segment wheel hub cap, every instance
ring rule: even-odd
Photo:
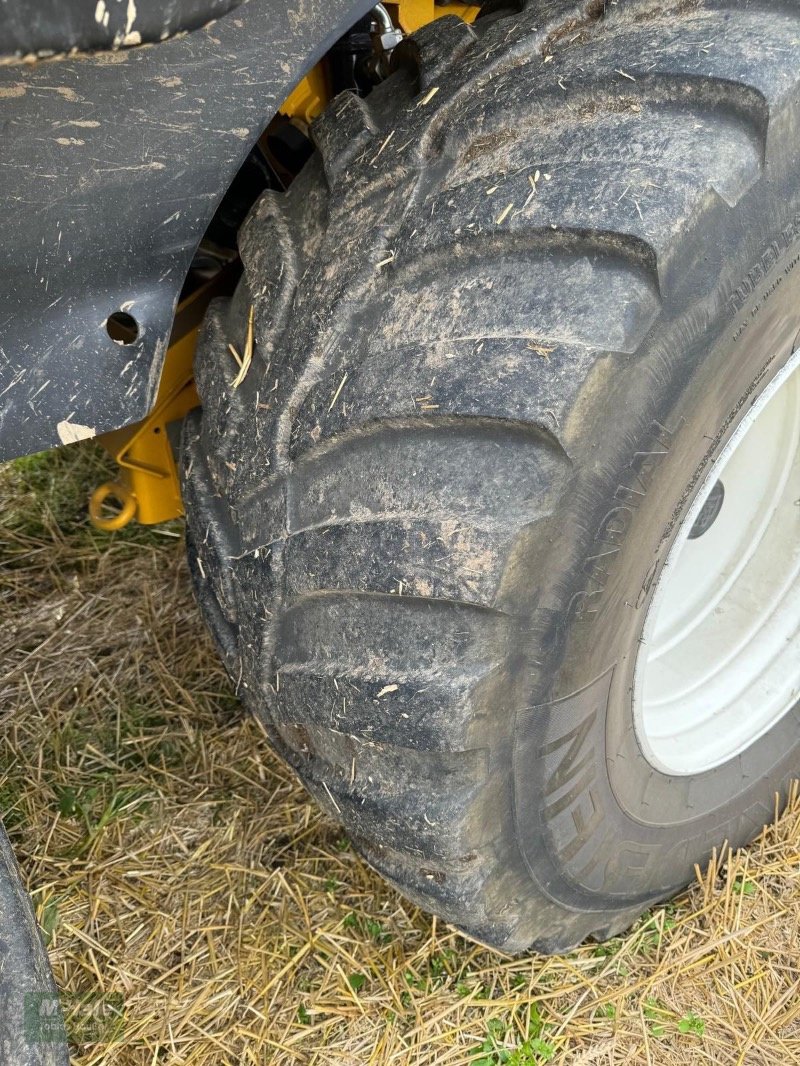
[[[648,760],[661,772],[673,775],[697,774],[711,769],[743,752],[790,710],[800,696],[800,355],[798,351],[753,405],[710,471],[680,530],[660,576],[645,623],[635,671],[634,714],[637,737]]]

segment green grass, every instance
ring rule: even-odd
[[[30,541],[69,541],[73,549],[89,548],[102,553],[109,545],[150,546],[158,544],[165,535],[180,536],[183,523],[175,522],[149,527],[133,523],[116,533],[107,533],[94,529],[88,518],[88,501],[93,491],[102,483],[117,478],[117,468],[110,456],[96,443],[86,442],[15,459],[2,468],[0,491],[3,507],[3,517],[0,541],[4,548],[4,566],[14,565],[17,555],[24,566]],[[18,542],[16,548],[9,540]]]

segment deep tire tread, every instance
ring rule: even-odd
[[[200,437],[191,421],[185,463],[195,583],[218,637],[243,698],[264,716],[274,742],[325,808],[342,821],[366,858],[413,899],[496,947],[565,950],[591,933],[609,935],[637,912],[627,904],[590,913],[559,903],[524,869],[508,826],[514,706],[519,704],[511,629],[517,612],[510,579],[521,542],[558,543],[552,517],[571,490],[574,466],[569,426],[583,391],[596,375],[635,360],[680,281],[674,260],[687,231],[726,222],[732,209],[762,177],[775,124],[798,91],[791,50],[800,22],[788,3],[531,2],[519,15],[470,27],[450,18],[426,28],[397,51],[398,72],[366,100],[338,96],[312,131],[319,153],[284,198],[270,193],[256,206],[241,235],[246,281],[232,304],[213,307],[198,351],[198,383],[205,406]],[[255,307],[259,370],[232,396],[227,342],[242,334],[250,302]],[[495,174],[499,148],[526,167]],[[657,192],[628,196],[623,183],[649,179]],[[215,553],[226,580],[210,579]],[[606,141],[619,146],[618,156],[599,153]],[[536,640],[535,612],[525,640]]]

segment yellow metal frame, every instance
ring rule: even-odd
[[[480,11],[480,5],[456,2],[438,4],[433,0],[398,0],[394,3],[389,2],[385,5],[396,24],[407,34],[414,32],[431,21],[449,15],[455,15],[470,23],[474,22]]]
[[[193,362],[198,330],[209,301],[214,296],[230,290],[232,283],[231,271],[222,270],[220,277],[201,288],[179,305],[174,322],[170,345],[165,360],[155,406],[146,419],[133,425],[98,437],[98,441],[113,457],[119,468],[118,480],[100,485],[92,494],[89,505],[90,520],[95,527],[109,532],[121,529],[134,519],[144,524],[155,524],[183,515],[178,473],[168,432],[169,424],[179,421],[200,402],[194,383]]]
[[[289,95],[279,109],[280,113],[308,124],[322,113],[328,101],[330,93],[326,69],[323,63],[318,63],[301,81]]]
[[[132,426],[102,436],[97,439],[114,458],[119,468],[118,480],[98,486],[90,498],[89,515],[94,526],[105,531],[118,531],[134,519],[144,524],[156,524],[183,515],[178,474],[167,426],[183,417],[200,402],[193,381],[193,361],[198,329],[209,300],[230,286],[230,273],[224,270],[219,279],[201,288],[178,307],[155,406],[146,419]],[[433,20],[448,15],[455,15],[470,23],[480,12],[480,5],[457,2],[437,3],[433,0],[398,0],[385,4],[395,22],[405,33],[412,33]],[[288,96],[279,110],[288,117],[307,125],[323,111],[331,96],[326,67],[323,61],[315,66]]]

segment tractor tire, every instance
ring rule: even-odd
[[[198,598],[242,700],[262,717],[275,747],[370,863],[412,900],[485,943],[507,951],[562,952],[585,938],[617,935],[649,905],[684,887],[718,844],[743,845],[760,830],[800,769],[797,674],[800,510],[788,511],[786,492],[800,498],[795,341],[800,325],[800,10],[781,2],[538,2],[471,27],[453,17],[430,24],[396,50],[396,71],[366,99],[341,94],[311,129],[317,151],[285,195],[269,191],[257,203],[239,234],[244,276],[233,299],[212,304],[197,352],[196,375],[203,406],[185,425],[183,467],[190,563]],[[763,466],[718,476],[763,411],[784,427],[761,435]],[[682,659],[664,660],[656,618],[660,603],[676,601]],[[230,343],[242,352],[252,307],[255,326],[254,362],[237,388]],[[688,581],[678,553],[722,541]],[[744,505],[760,533],[747,548],[736,521]],[[770,655],[751,663],[750,650],[780,621]],[[731,582],[759,627],[747,635]],[[714,679],[698,675],[698,655],[713,664]],[[761,478],[785,494],[761,500]],[[735,585],[737,559],[750,584]]]

